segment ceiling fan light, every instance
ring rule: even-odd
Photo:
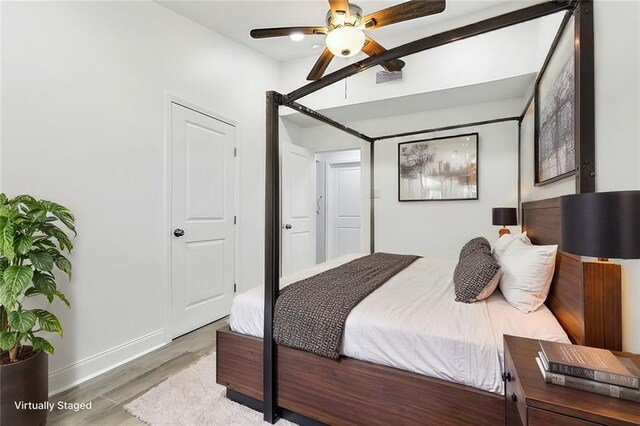
[[[345,58],[353,56],[359,53],[362,49],[365,43],[365,34],[359,29],[352,26],[344,26],[333,29],[326,37],[325,43],[327,47],[332,54],[336,56]]]

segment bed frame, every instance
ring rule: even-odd
[[[591,0],[541,0],[541,3],[419,39],[351,64],[287,94],[267,92],[266,109],[264,340],[258,340],[222,329],[218,334],[218,382],[226,386],[228,397],[262,410],[266,421],[274,423],[278,418],[292,416],[291,410],[308,417],[297,417],[297,422],[354,423],[377,423],[498,424],[504,421],[504,408],[501,396],[406,372],[345,358],[337,362],[323,359],[311,354],[277,346],[273,339],[273,312],[279,292],[280,270],[280,237],[281,229],[280,196],[279,107],[288,107],[367,142],[370,150],[370,182],[373,195],[375,176],[374,169],[375,145],[385,140],[512,120],[518,122],[518,146],[521,146],[521,126],[534,94],[519,117],[506,117],[478,122],[372,137],[351,128],[298,103],[301,98],[356,74],[389,61],[560,12],[566,13],[541,69],[547,66],[570,19],[574,17],[575,91],[575,164],[579,165],[574,172],[577,193],[595,191],[594,64],[593,4]],[[618,276],[611,275],[613,266],[598,265],[588,266],[561,252],[549,306],[574,342],[614,348],[618,348],[620,307],[619,298],[612,298],[606,283],[614,287]],[[559,234],[559,208],[539,203],[525,206],[524,225],[538,243],[557,242]],[[371,200],[370,252],[376,252],[374,196]],[[521,203],[521,168],[518,164],[518,204]]]
[[[324,423],[329,424],[460,424],[492,425],[504,424],[504,397],[470,387],[401,370],[344,357],[336,361],[291,348],[278,346],[276,350],[277,368],[277,403],[283,416],[302,424]],[[554,314],[574,343],[619,350],[621,345],[621,289],[620,266],[610,263],[583,262],[579,257],[559,251],[556,260],[556,270],[546,305]],[[227,397],[262,411],[263,391],[263,339],[235,333],[227,327],[217,331],[217,383],[227,387]],[[558,244],[561,228],[559,198],[523,203],[523,226],[534,244]]]

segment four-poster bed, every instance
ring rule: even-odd
[[[590,1],[544,3],[408,43],[348,66],[285,95],[274,92],[267,92],[266,208],[264,315],[263,339],[236,333],[228,329],[219,330],[217,340],[217,382],[227,387],[229,397],[263,411],[265,420],[273,422],[282,416],[305,422],[344,423],[456,423],[495,424],[504,422],[504,402],[502,396],[463,385],[397,369],[344,357],[337,362],[302,351],[276,345],[273,339],[274,307],[279,293],[280,271],[280,225],[278,108],[284,105],[368,142],[370,147],[371,190],[373,194],[375,142],[396,137],[430,132],[429,130],[371,137],[334,121],[298,103],[298,99],[354,74],[389,61],[459,40],[563,11],[575,15],[576,59],[576,135],[576,192],[589,192],[595,189],[594,156],[593,108],[593,15]],[[556,271],[547,305],[574,343],[618,349],[619,340],[620,330],[619,315],[596,334],[589,327],[601,319],[611,306],[619,314],[619,298],[608,304],[598,303],[600,292],[592,283],[595,273],[609,277],[614,288],[617,280],[614,266],[590,266],[574,256],[560,252],[557,256]],[[560,228],[558,207],[553,200],[522,204],[523,225],[536,244],[556,244]],[[459,126],[480,125],[509,120],[517,121],[519,130],[525,113],[519,116]],[[373,196],[371,202],[371,253],[375,252]],[[517,196],[520,203],[520,182]]]

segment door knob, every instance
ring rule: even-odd
[[[184,230],[177,228],[176,228],[173,233],[175,237],[180,237],[184,236],[185,233]]]
[[[292,225],[288,224],[287,224],[283,227],[288,230],[292,228]]]

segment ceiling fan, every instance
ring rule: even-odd
[[[317,80],[321,78],[334,56],[346,58],[353,56],[362,51],[370,57],[385,52],[385,48],[368,36],[364,32],[393,24],[443,12],[445,8],[445,0],[417,0],[409,1],[363,16],[363,9],[355,4],[350,4],[348,0],[329,0],[330,9],[326,16],[326,27],[290,27],[255,29],[251,30],[250,35],[255,39],[288,36],[293,38],[308,35],[325,35],[325,48],[309,74],[306,80]],[[386,62],[382,66],[389,71],[400,71],[405,64],[400,58]]]

